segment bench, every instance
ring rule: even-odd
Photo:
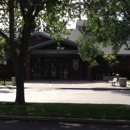
[[[111,81],[108,82],[112,83],[112,86],[115,86],[116,81],[117,83],[117,78],[113,77],[115,78]]]

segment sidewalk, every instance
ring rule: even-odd
[[[31,81],[25,82],[25,87],[26,85],[29,86],[27,85],[37,86],[39,85],[40,86],[44,84],[44,88],[46,84],[47,85],[48,85],[53,88],[58,88],[62,87],[63,88],[67,88],[69,86],[71,88],[82,88],[91,89],[95,89],[99,90],[97,89],[101,90],[99,89],[104,90],[130,90],[130,83],[127,82],[127,83],[126,87],[120,87],[119,82],[114,85],[116,86],[111,86],[113,85],[109,82],[106,83],[106,81],[98,81],[94,80],[90,81],[86,80],[39,80],[35,81]]]

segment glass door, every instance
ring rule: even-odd
[[[53,78],[57,78],[57,66],[56,62],[51,62],[50,65],[50,71],[51,69],[50,77]]]
[[[61,79],[67,79],[68,77],[68,62],[65,60],[60,60],[59,62],[58,73],[59,71],[59,76],[57,76]]]
[[[32,79],[41,79],[41,58],[33,58],[32,61],[31,65],[32,63],[31,71]]]
[[[67,58],[61,58],[63,59],[59,58],[55,57],[57,58],[44,58],[42,68],[43,72],[43,76],[42,76],[43,78],[58,79],[67,79],[68,77],[68,63]]]
[[[42,74],[42,78],[50,78],[50,62],[44,62],[42,66],[43,73]]]
[[[42,68],[42,78],[48,78],[46,79],[51,78],[57,78],[57,64],[56,59],[49,58],[45,58],[43,59]]]

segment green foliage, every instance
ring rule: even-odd
[[[12,85],[12,81],[6,80],[5,81],[5,85]],[[0,86],[4,85],[4,81],[0,81]]]
[[[4,48],[6,44],[6,40],[1,37],[0,38],[0,63],[3,63],[2,55],[3,56],[5,51],[3,50],[6,48]]]
[[[60,43],[61,42],[57,42],[57,48],[55,49],[60,50],[64,50],[65,48],[66,47],[62,47]]]
[[[60,1],[56,0],[53,4],[53,2],[47,2],[46,7],[45,5],[46,11],[40,11],[40,12],[37,18],[41,21],[42,21],[43,25],[43,27],[44,31],[51,35],[57,42],[58,43],[57,48],[59,48],[59,45],[60,41],[64,40],[63,37],[64,36],[70,35],[69,34],[69,33],[67,29],[66,30],[66,26],[70,20],[74,20],[74,18],[78,17],[80,12],[81,12],[82,7],[81,9],[80,5],[81,4],[77,2],[77,4],[74,0],[70,1],[72,0]]]
[[[102,54],[102,52],[100,50],[99,46],[96,42],[94,38],[95,37],[89,37],[85,38],[82,36],[81,35],[77,41],[78,45],[78,53],[83,61],[88,61],[91,67],[97,66],[98,64],[96,60],[96,58],[97,56]]]
[[[69,33],[66,28],[66,26],[70,20],[74,20],[76,18],[80,16],[78,15],[82,12],[81,3],[82,2],[75,2],[75,0],[68,0],[64,1],[60,0],[56,0],[52,2],[45,0],[27,0],[29,1],[24,0],[20,2],[19,1],[15,1],[14,6],[15,6],[14,11],[14,30],[20,32],[17,38],[21,39],[24,26],[26,25],[26,28],[30,26],[31,30],[32,33],[36,31],[41,31],[46,32],[52,36],[58,43],[62,40],[63,40],[62,36],[68,35]],[[0,3],[3,9],[4,10],[0,10],[0,24],[4,25],[2,27],[3,32],[4,31],[8,31],[9,29],[9,17],[8,4],[6,2]],[[18,46],[16,46],[16,49],[19,49],[21,42],[17,42]]]
[[[113,67],[117,65],[119,62],[119,60],[118,62],[115,55],[108,54],[104,54],[103,58],[105,59],[109,67]]]
[[[82,61],[88,61],[90,64],[90,66],[95,66],[99,64],[95,60],[97,56],[101,54],[101,52],[99,46],[107,47],[111,46],[112,48],[113,54],[116,54],[120,49],[122,45],[126,45],[126,48],[129,48],[129,43],[128,38],[130,35],[130,13],[129,9],[130,5],[130,1],[128,0],[123,1],[119,0],[111,0],[113,1],[106,0],[108,1],[102,0],[92,0],[84,3],[84,5],[85,13],[87,17],[87,21],[84,23],[86,27],[86,30],[85,35],[92,34],[94,35],[92,36],[82,37],[78,39],[78,48],[80,57],[84,60]],[[118,62],[115,55],[109,55],[105,54],[103,57],[106,61],[109,67],[112,67],[118,64]]]
[[[130,13],[129,9],[130,5],[130,1],[128,0],[123,1],[119,0],[111,0],[113,1],[107,0],[92,0],[88,3],[87,1],[85,4],[86,14],[88,19],[87,20],[86,25],[86,29],[91,31],[91,33],[95,35],[95,38],[97,42],[103,44],[103,46],[112,46],[112,49],[114,53],[117,53],[120,49],[122,45],[126,45],[126,47],[129,47],[129,43],[127,38],[130,36]]]

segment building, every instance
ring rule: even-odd
[[[88,80],[95,79],[102,79],[102,75],[112,75],[113,73],[117,73],[121,76],[126,76],[129,80],[130,76],[130,54],[129,50],[126,50],[124,45],[120,51],[117,55],[117,59],[120,63],[115,67],[111,68],[107,67],[105,62],[99,57],[97,57],[98,62],[99,66],[92,68],[90,68],[87,62],[83,62],[81,58],[80,58],[78,54],[77,45],[75,41],[78,37],[80,35],[81,35],[83,25],[83,21],[78,21],[76,25],[76,29],[72,30],[70,30],[69,40],[67,40],[61,41],[61,46],[64,47],[64,50],[56,50],[57,44],[49,35],[39,32],[31,34],[31,36],[29,42],[28,52],[27,59],[27,63],[25,71],[25,78],[26,80],[35,79],[84,79]],[[102,48],[102,52],[110,54],[112,53],[111,48]],[[97,75],[99,76],[101,77],[97,77]]]
[[[74,41],[66,40],[62,41],[60,44],[63,48],[64,46],[64,50],[58,50],[56,49],[57,45],[57,43],[49,36],[45,34],[38,32],[37,33],[33,33],[30,38],[28,50],[27,60],[26,71],[26,75],[25,77],[27,80],[32,79],[84,79],[88,76],[86,72],[87,72],[87,63],[82,61],[79,56],[78,53],[77,49],[77,45]]]
[[[101,57],[97,57],[97,60],[99,64],[100,65],[92,68],[90,68],[88,63],[87,62],[83,62],[78,53],[77,45],[75,41],[84,29],[83,21],[78,21],[76,25],[76,29],[71,29],[70,31],[69,40],[65,40],[60,43],[63,48],[64,46],[64,50],[58,50],[56,49],[57,45],[56,41],[55,41],[47,34],[40,32],[36,32],[31,34],[30,39],[28,45],[28,52],[26,60],[25,73],[25,80],[33,80],[42,79],[40,80],[47,79],[77,79],[94,80],[96,79],[101,80],[103,75],[113,75],[111,74],[115,73],[119,74],[122,77],[126,76],[129,80],[130,78],[130,51],[126,49],[125,50],[125,46],[122,46],[118,54],[117,55],[117,59],[120,63],[118,65],[112,68],[108,67],[105,62]],[[5,78],[11,79],[9,78],[13,76],[15,76],[14,75],[11,68],[12,64],[11,62],[8,62],[8,65],[3,67],[1,64],[0,70],[1,68],[1,73],[0,78],[1,78],[5,77],[5,73],[8,77]],[[104,53],[110,54],[112,53],[112,49],[107,47],[108,48],[101,48]]]

